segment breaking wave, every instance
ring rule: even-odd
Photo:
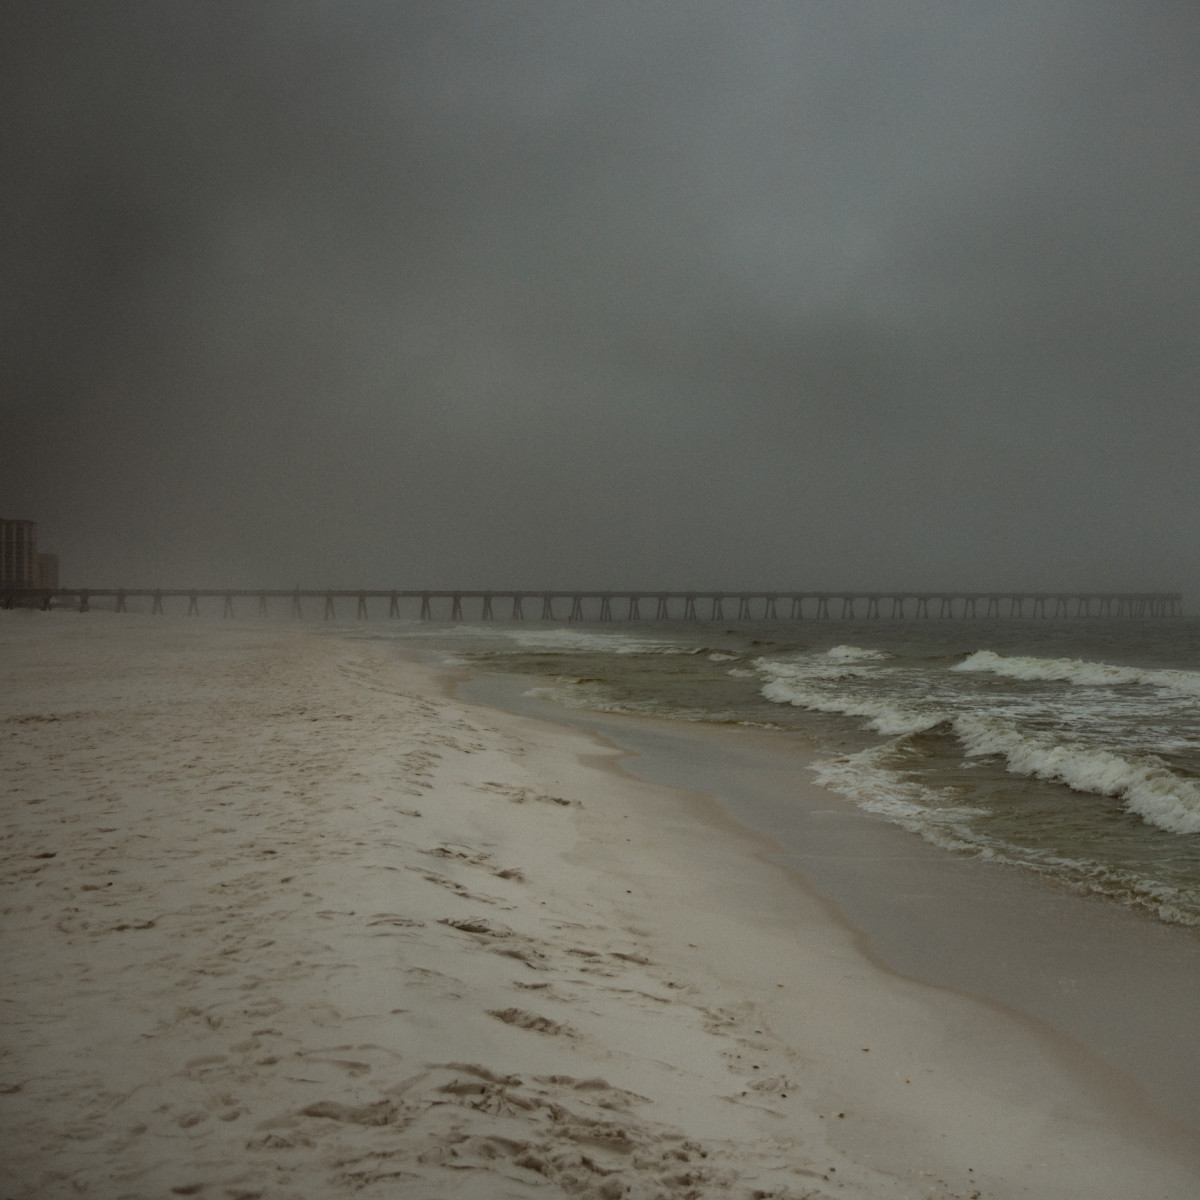
[[[1078,792],[1113,798],[1146,823],[1173,834],[1200,834],[1200,782],[1177,774],[1163,761],[1150,753],[1126,757],[1109,749],[1088,745],[1045,730],[1023,730],[1017,721],[988,711],[964,711],[954,698],[943,695],[890,695],[862,684],[879,668],[830,669],[829,654],[787,661],[760,659],[754,664],[765,681],[760,692],[767,700],[819,712],[862,718],[865,728],[890,738],[910,736],[942,727],[951,730],[968,758],[999,757],[1009,773],[1061,784]],[[1050,660],[1005,660],[993,654],[988,660],[974,654],[977,665],[971,670],[993,670],[992,661],[1056,665]],[[1187,672],[1142,672],[1153,675],[1189,676]],[[848,661],[865,661],[857,656],[842,656]]]
[[[1028,845],[1020,846],[984,832],[976,818],[988,816],[988,809],[960,803],[951,790],[926,787],[886,765],[902,738],[854,754],[825,759],[811,765],[817,783],[852,799],[865,810],[878,815],[941,848],[1027,869],[1080,893],[1097,895],[1131,907],[1147,910],[1162,920],[1192,926],[1200,925],[1200,910],[1192,893],[1133,868],[1104,863],[1084,854],[1071,856]]]
[[[988,650],[980,650],[950,669],[959,672],[977,672],[1030,681],[1060,681],[1082,686],[1146,685],[1193,697],[1200,697],[1200,672],[1131,667],[1072,659],[1048,659],[1020,656],[1003,656]]]
[[[507,629],[498,635],[523,650],[576,654],[581,653],[615,654],[619,656],[636,655],[684,655],[697,653],[694,649],[669,640],[643,637],[621,633],[603,633],[572,629],[518,630]]]
[[[1057,741],[1043,734],[1022,733],[1013,723],[982,714],[956,717],[951,724],[968,757],[992,755],[1003,757],[1008,771],[1019,775],[1062,783],[1074,790],[1120,799],[1127,810],[1140,816],[1145,822],[1172,833],[1191,834],[1200,832],[1200,788],[1195,781],[1180,777],[1151,754],[1134,761],[1104,749]]]
[[[932,712],[895,698],[876,695],[855,695],[831,689],[829,684],[847,680],[863,680],[879,674],[878,663],[889,658],[884,653],[840,645],[822,654],[796,660],[758,659],[752,664],[766,681],[760,689],[763,697],[775,703],[788,704],[810,710],[865,718],[867,728],[887,736],[916,733],[933,727],[945,719],[944,713]]]
[[[825,652],[824,657],[829,660],[839,662],[870,661],[879,661],[889,659],[891,656],[885,652],[877,650],[858,647],[851,645],[838,645]]]
[[[918,733],[932,728],[945,721],[945,714],[938,712],[926,712],[892,700],[831,694],[818,688],[806,687],[803,681],[778,675],[762,685],[761,694],[768,700],[816,711],[865,718],[866,727],[885,736],[891,736]]]

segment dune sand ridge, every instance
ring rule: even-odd
[[[4,1197],[209,1197],[902,1197],[1192,1195],[1200,1174],[1097,1069],[1016,1017],[881,972],[824,903],[764,857],[770,846],[724,819],[711,801],[638,782],[619,771],[620,751],[584,734],[454,701],[435,668],[403,660],[392,645],[294,627],[65,614],[2,614],[0,649],[4,803],[4,1050],[0,1065]]]

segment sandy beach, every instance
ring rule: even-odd
[[[778,847],[734,822],[713,797],[638,780],[621,766],[625,750],[592,734],[455,699],[447,670],[403,658],[394,645],[297,626],[122,615],[0,613],[0,768],[3,780],[3,1052],[0,1075],[2,1200],[54,1197],[446,1197],[745,1198],[1190,1197],[1200,1193],[1200,1158],[1193,1132],[1163,1117],[1119,1073],[1049,1026],[1001,1007],[887,972],[865,952],[859,934],[799,875],[771,861]]]

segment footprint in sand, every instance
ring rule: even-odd
[[[377,1102],[359,1106],[348,1105],[333,1101],[320,1101],[309,1105],[300,1110],[301,1115],[361,1126],[382,1126],[395,1124],[401,1120],[403,1115],[402,1110],[389,1098]]]
[[[476,943],[500,955],[513,958],[536,970],[547,970],[546,955],[530,941],[498,922],[493,922],[485,918],[440,918],[439,923],[455,928],[472,936]]]
[[[529,801],[551,804],[556,806],[567,807],[572,806],[572,801],[564,798],[543,793],[539,793],[527,788],[503,784],[495,781],[485,781],[479,786],[484,789],[496,792],[515,804],[522,804]]]
[[[577,1033],[568,1026],[523,1009],[511,1007],[503,1010],[488,1010],[488,1015],[507,1024],[541,1034],[577,1037]]]
[[[425,922],[393,913],[376,913],[368,921],[368,926],[386,926],[398,928],[422,928]]]
[[[504,902],[501,898],[470,891],[463,885],[447,877],[431,871],[421,871],[422,877],[425,881],[445,888],[465,900],[493,905],[503,909],[510,910],[516,906]],[[409,870],[419,870],[410,866]]]

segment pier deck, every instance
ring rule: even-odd
[[[326,620],[336,618],[337,601],[354,601],[356,619],[369,619],[372,600],[377,614],[386,600],[388,618],[412,617],[455,622],[475,620],[611,621],[615,620],[774,621],[813,619],[1041,618],[1068,617],[1180,617],[1183,594],[1172,592],[887,591],[696,591],[560,590],[264,589],[62,588],[0,590],[0,607],[72,608],[87,613],[95,601],[111,602],[115,612],[127,612],[130,600],[150,601],[152,614],[164,613],[166,602],[187,604],[186,615],[200,616],[202,601],[220,601],[222,616],[235,616],[235,601],[253,602],[255,616],[269,616],[271,601],[286,604],[295,618],[319,611]]]

